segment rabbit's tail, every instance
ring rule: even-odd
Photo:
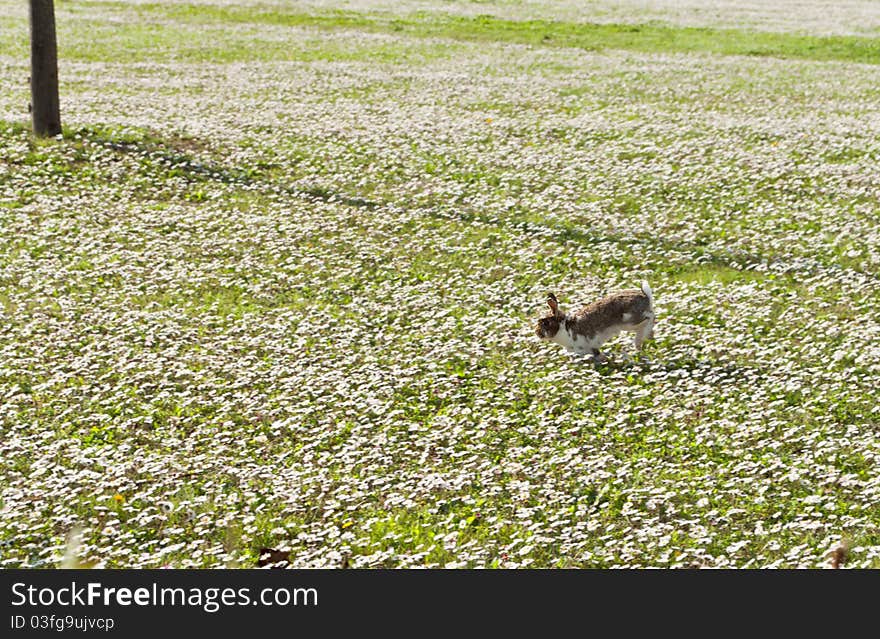
[[[653,309],[654,303],[652,290],[647,281],[643,280],[641,283],[641,289],[648,299],[650,308]]]

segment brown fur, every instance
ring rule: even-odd
[[[597,333],[607,327],[626,323],[631,324],[640,323],[649,309],[649,301],[646,295],[640,290],[633,289],[612,294],[598,300],[571,314],[565,321],[566,328],[573,334],[580,334],[590,338],[594,337]],[[629,320],[623,320],[624,313],[630,313]]]
[[[558,309],[558,301],[556,297],[553,293],[549,293],[547,297],[547,303],[551,310],[551,314],[539,320],[536,329],[536,334],[542,338],[551,338],[556,335],[560,327],[561,322],[565,320],[565,315]]]
[[[565,313],[560,310],[557,298],[551,292],[546,299],[551,313],[540,319],[534,329],[539,338],[557,342],[570,351],[590,354],[597,360],[603,361],[608,358],[599,350],[602,344],[621,331],[635,332],[635,349],[640,351],[646,339],[652,339],[655,318],[650,287],[644,280],[641,289],[629,289],[606,296],[572,313]]]
[[[539,320],[536,329],[536,334],[542,338],[551,338],[555,336],[560,327],[560,319],[552,314]]]

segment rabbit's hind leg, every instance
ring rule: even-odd
[[[640,351],[646,340],[653,338],[653,329],[654,321],[652,317],[646,319],[636,327],[634,344],[637,351]]]

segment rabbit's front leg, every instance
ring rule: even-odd
[[[607,362],[609,358],[597,348],[593,348],[591,352],[594,363],[603,363]]]

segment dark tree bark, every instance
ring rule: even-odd
[[[57,49],[53,0],[30,0],[31,52],[31,108],[34,133],[39,136],[53,136],[61,133],[61,126],[59,102],[57,60]]]

